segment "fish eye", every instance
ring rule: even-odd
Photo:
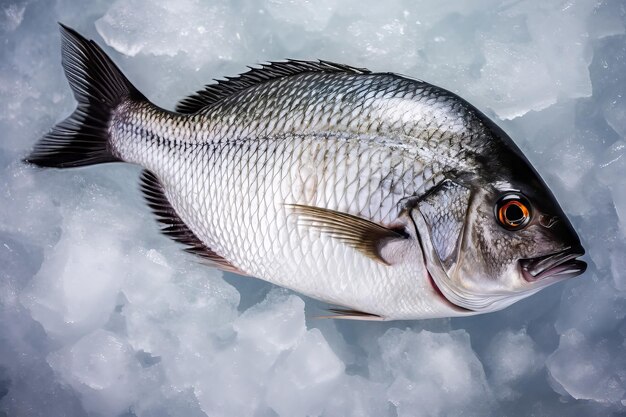
[[[510,193],[501,197],[495,205],[495,216],[499,224],[506,229],[509,230],[515,231],[523,229],[530,221],[532,213],[530,204],[524,196],[516,193]]]

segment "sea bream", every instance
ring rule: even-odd
[[[584,273],[581,242],[550,190],[506,133],[468,102],[448,91],[425,82],[390,73],[375,73],[364,69],[323,61],[287,61],[263,65],[239,76],[219,81],[182,100],[172,112],[150,103],[120,71],[99,46],[62,25],[62,64],[78,105],[76,111],[44,136],[25,160],[38,166],[63,168],[124,161],[142,166],[141,188],[165,235],[186,245],[186,249],[219,268],[272,282],[331,304],[333,317],[380,320],[413,319],[470,315],[499,310],[558,281]]]

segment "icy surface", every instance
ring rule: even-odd
[[[456,1],[251,1],[147,1],[14,0],[0,3],[0,398],[0,416],[487,416],[617,416],[626,414],[626,5],[621,1],[518,1],[496,0]],[[335,322],[314,319],[323,305],[271,285],[201,267],[159,232],[137,191],[137,167],[114,165],[59,171],[37,171],[18,162],[38,137],[72,110],[75,104],[61,70],[57,20],[98,41],[144,94],[166,108],[212,79],[243,72],[246,65],[284,58],[322,58],[377,70],[398,72],[446,87],[479,106],[509,132],[548,183],[570,217],[588,251],[589,271],[583,276],[548,289],[501,312],[464,319],[385,323]]]

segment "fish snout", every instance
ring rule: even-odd
[[[577,259],[585,254],[584,248],[579,244],[564,249],[550,254],[537,257],[519,260],[522,274],[527,282],[535,282],[549,277],[561,279],[571,278],[580,275],[585,272],[587,265],[584,261]]]

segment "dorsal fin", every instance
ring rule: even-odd
[[[227,260],[217,254],[205,245],[188,227],[178,215],[167,199],[162,186],[156,176],[148,170],[144,170],[140,178],[140,187],[145,199],[162,226],[161,232],[172,239],[187,246],[184,250],[200,257],[208,263],[222,270],[232,272],[243,275],[247,275],[234,266]]]
[[[310,72],[318,72],[335,73],[342,72],[354,74],[369,74],[370,70],[363,68],[358,68],[322,60],[316,61],[288,60],[284,62],[272,62],[265,64],[261,64],[260,68],[248,67],[250,70],[235,77],[225,77],[227,80],[214,80],[218,83],[208,85],[202,90],[198,91],[192,95],[181,100],[176,106],[176,112],[187,114],[193,114],[206,107],[213,104],[226,97],[250,87],[274,79]]]

